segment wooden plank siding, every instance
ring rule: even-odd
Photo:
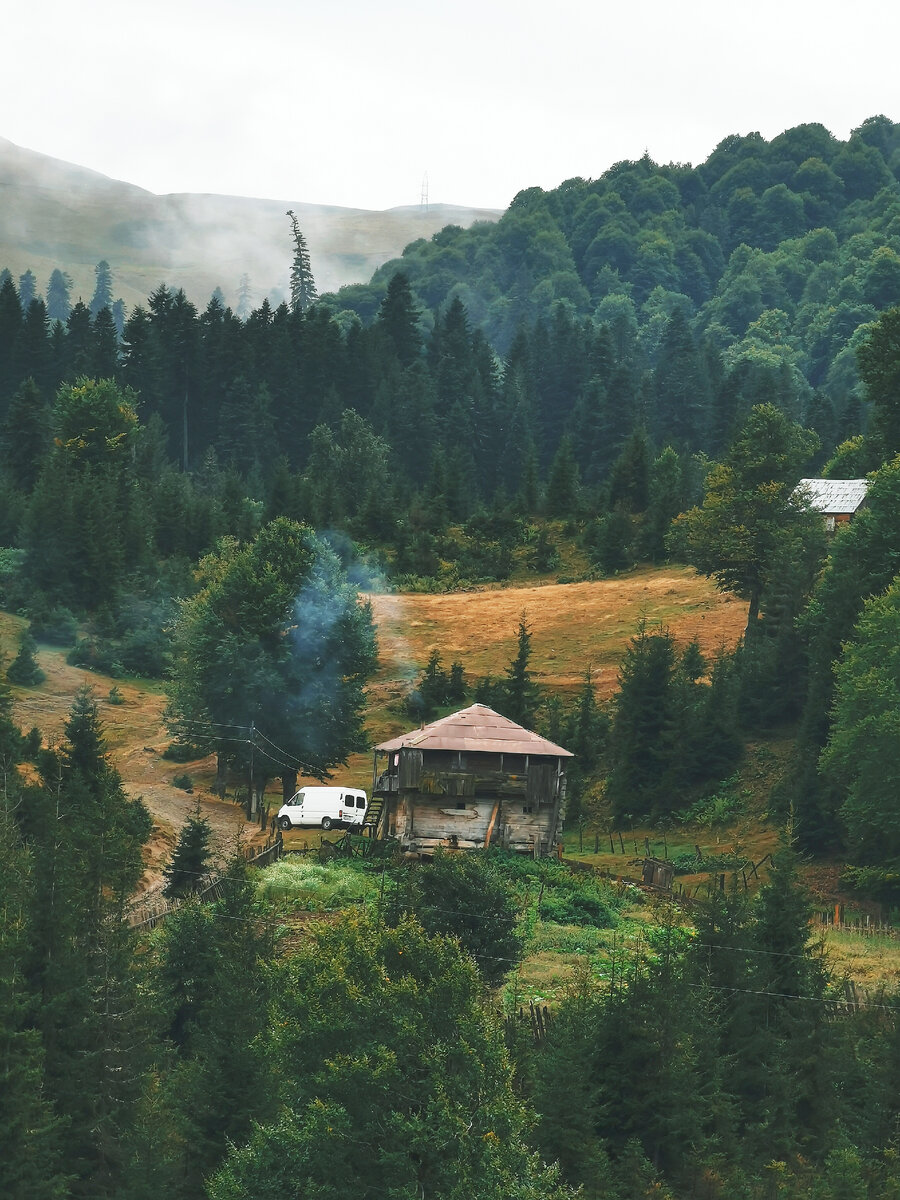
[[[475,705],[375,747],[373,794],[384,799],[384,834],[398,839],[403,850],[411,854],[430,854],[436,847],[477,848],[492,845],[538,855],[552,851],[565,812],[565,766],[572,753],[481,705]]]

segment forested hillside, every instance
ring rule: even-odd
[[[731,392],[770,388],[811,416],[828,438],[857,420],[856,330],[900,298],[900,195],[900,127],[880,115],[869,119],[843,143],[816,123],[792,128],[768,142],[758,134],[729,136],[700,166],[654,163],[649,157],[618,163],[595,180],[571,179],[549,192],[534,187],[520,192],[498,224],[451,230],[407,248],[402,258],[379,269],[370,286],[344,289],[332,302],[372,317],[394,272],[402,268],[423,305],[432,310],[458,297],[493,345],[506,354],[521,326],[546,318],[557,300],[574,315],[617,328],[619,338],[636,337],[644,365],[662,369],[673,407],[692,389],[698,410],[709,405],[721,382],[715,369],[673,372],[672,354],[686,343],[683,331],[674,343],[670,323],[676,312],[685,318],[695,338],[733,378]]]
[[[217,287],[234,309],[249,302],[248,310],[267,296],[288,294],[288,228],[284,212],[291,204],[299,212],[312,252],[321,289],[368,280],[373,270],[417,237],[428,237],[450,221],[465,226],[476,220],[493,220],[499,213],[450,204],[412,205],[381,211],[338,207],[285,199],[187,193],[163,195],[21,147],[0,137],[0,261],[18,275],[31,270],[43,289],[55,268],[71,277],[74,295],[87,301],[93,292],[95,264],[104,259],[111,265],[116,296],[133,307],[164,280],[199,303]]]
[[[444,230],[362,285],[318,301],[305,238],[295,222],[290,302],[236,313],[216,294],[203,310],[166,285],[130,312],[114,302],[105,260],[90,304],[74,302],[61,266],[43,299],[30,272],[0,274],[0,604],[29,622],[0,688],[0,1189],[15,1200],[298,1197],[302,1200],[644,1198],[882,1200],[897,1196],[899,1003],[889,991],[860,1000],[812,942],[798,850],[833,859],[843,892],[896,916],[900,887],[896,765],[900,756],[900,128],[877,116],[841,144],[819,126],[727,140],[698,168],[626,162],[595,181],[522,193],[496,226]],[[611,621],[622,654],[616,687],[598,695],[587,654],[609,648],[602,635],[582,638],[583,678],[542,687],[524,611],[508,665],[418,636],[407,691],[391,695],[391,721],[407,723],[474,698],[572,748],[568,819],[578,830],[668,833],[735,824],[734,845],[710,864],[721,884],[686,906],[647,907],[638,890],[503,854],[444,855],[421,867],[361,857],[344,864],[282,863],[259,878],[229,854],[213,899],[194,896],[213,868],[202,807],[181,829],[166,886],[184,901],[153,931],[129,920],[151,819],[112,766],[91,689],[79,690],[60,739],[16,728],[10,688],[39,696],[38,643],[64,645],[74,666],[166,680],[168,754],[180,763],[217,755],[216,790],[241,779],[250,818],[267,778],[321,777],[368,743],[365,723],[378,650],[364,588],[439,593],[509,582],[548,582],[560,638],[578,642],[575,579],[583,583],[665,561],[693,566],[742,607],[721,648],[673,623]],[[521,958],[563,946],[581,961],[553,1012],[521,1020]],[[830,540],[798,479],[822,471],[835,478],[869,475],[866,506]],[[741,822],[785,831],[766,870],[743,870]],[[665,614],[683,567],[656,575],[656,612]]]

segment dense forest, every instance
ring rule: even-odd
[[[0,694],[1,828],[0,1191],[12,1197],[505,1197],[605,1196],[895,1197],[897,1003],[888,995],[857,1011],[811,947],[794,846],[846,860],[844,886],[895,905],[900,899],[895,777],[900,706],[900,126],[875,116],[841,143],[820,126],[726,139],[700,167],[621,162],[599,178],[522,192],[497,224],[446,229],[380,270],[368,285],[317,298],[311,256],[295,221],[291,303],[235,314],[214,294],[204,311],[164,284],[131,313],[113,300],[113,268],[101,261],[91,301],[73,300],[62,263],[41,295],[33,275],[0,275],[0,605],[28,617],[30,633],[7,676],[34,684],[33,639],[57,642],[85,667],[168,680],[173,746],[241,767],[259,718],[271,738],[268,768],[289,790],[299,770],[321,775],[364,743],[365,684],[376,658],[370,611],[356,600],[360,585],[434,591],[560,573],[562,546],[574,547],[589,579],[668,559],[691,563],[748,604],[746,631],[737,649],[711,660],[642,624],[622,662],[618,697],[599,708],[589,678],[574,700],[541,694],[528,675],[529,627],[505,678],[473,680],[432,656],[409,707],[419,713],[474,695],[576,750],[569,818],[583,820],[599,797],[611,822],[666,822],[732,774],[750,737],[790,736],[791,770],[768,802],[771,816],[793,830],[757,898],[725,892],[691,915],[694,937],[669,917],[603,981],[581,978],[538,1044],[498,1017],[496,988],[515,964],[529,911],[521,865],[498,860],[384,872],[378,904],[297,946],[283,937],[282,914],[237,860],[216,903],[191,901],[149,937],[126,922],[150,817],[121,791],[89,692],[78,695],[61,746],[16,729],[6,688]],[[830,542],[796,482],[812,474],[871,478],[866,508]],[[614,913],[617,897],[603,889],[557,909]],[[575,888],[548,873],[540,888]]]

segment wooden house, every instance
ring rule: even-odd
[[[470,849],[497,846],[540,857],[554,849],[564,816],[566,763],[572,753],[479,703],[383,743],[375,748],[373,804],[377,814],[372,823],[376,836],[396,837],[405,853],[431,855],[437,847]]]
[[[847,524],[865,503],[868,486],[866,478],[844,480],[830,479],[806,478],[799,481],[798,490],[802,489],[806,496],[812,509],[822,515],[826,531],[833,534],[842,524]]]

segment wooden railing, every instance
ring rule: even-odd
[[[174,898],[166,901],[161,901],[155,905],[145,904],[137,905],[128,913],[128,925],[135,930],[150,930],[182,906],[183,900]],[[261,868],[267,866],[281,858],[284,852],[281,831],[279,830],[274,837],[268,841],[262,849],[255,846],[243,848],[241,853],[248,865]],[[190,897],[207,902],[212,902],[221,898],[225,876],[216,876]]]

